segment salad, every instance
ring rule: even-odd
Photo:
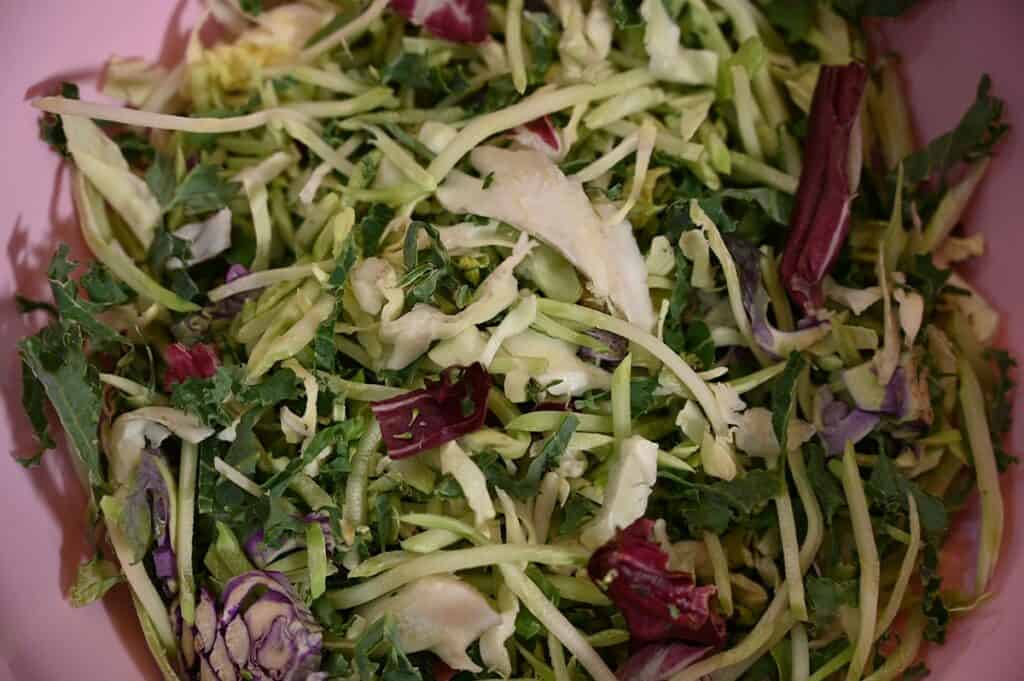
[[[166,680],[391,681],[502,679],[554,681],[879,681],[924,675],[918,652],[989,597],[1005,523],[998,476],[1015,461],[1002,446],[1010,425],[1013,359],[993,346],[1000,316],[954,267],[986,250],[982,234],[964,235],[960,221],[1005,132],[1004,105],[985,76],[957,128],[925,145],[915,139],[895,57],[872,49],[863,25],[908,9],[914,0],[373,0],[370,4],[209,0],[179,66],[112,58],[102,90],[112,104],[81,101],[73,83],[38,101],[41,137],[68,160],[83,238],[96,261],[83,268],[59,246],[49,270],[53,301],[20,300],[25,311],[46,311],[49,325],[20,343],[24,404],[40,444],[26,467],[56,446],[48,415],[55,412],[89,495],[96,557],[81,566],[69,599],[82,607],[126,581],[154,658]],[[942,581],[937,565],[951,518],[976,488],[981,500],[975,579],[968,589]],[[199,32],[215,21],[226,36],[206,45]]]

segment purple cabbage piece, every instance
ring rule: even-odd
[[[238,315],[244,307],[246,301],[258,297],[264,289],[260,288],[239,293],[219,301],[206,309],[211,316],[218,319],[231,319]],[[241,265],[235,264],[230,266],[226,273],[225,283],[229,283],[249,275],[249,270]]]
[[[250,560],[259,568],[264,568],[283,556],[306,546],[304,536],[292,536],[282,541],[276,546],[272,546],[266,543],[264,531],[261,529],[254,532],[246,541],[243,548]],[[311,513],[301,517],[302,521],[307,523],[318,522],[321,526],[325,539],[326,548],[328,555],[333,554],[339,547],[331,528],[330,517],[325,513]]]
[[[159,464],[159,453],[147,451],[142,454],[130,484],[124,490],[124,510],[119,521],[136,559],[141,559],[155,542],[155,547],[152,553],[156,575],[161,579],[166,595],[173,595],[176,591],[176,559],[172,546],[170,527],[170,514],[171,504],[170,493]]]
[[[608,349],[604,352],[581,346],[577,353],[580,358],[593,363],[605,369],[613,369],[621,363],[627,354],[629,344],[628,340],[614,333],[599,329],[591,329],[582,332],[586,335],[605,345]]]
[[[843,66],[822,66],[812,103],[803,167],[791,221],[792,228],[781,263],[781,276],[793,300],[808,313],[812,313],[823,305],[822,282],[834,264],[849,232],[851,207],[859,182],[862,164],[859,115],[868,75],[866,66],[859,62]]]
[[[879,424],[881,420],[880,415],[858,408],[852,408],[843,402],[834,399],[830,390],[826,387],[821,389],[819,402],[821,427],[821,434],[829,455],[837,455],[843,452],[847,443],[856,444],[869,435]]]
[[[233,578],[225,585],[220,611],[208,591],[202,589],[196,611],[196,622],[193,634],[193,646],[200,663],[200,680],[205,681],[235,681],[239,679],[274,681],[315,681],[324,677],[318,673],[322,656],[322,632],[312,615],[283,574],[270,572],[252,571]]]
[[[276,546],[272,546],[266,543],[264,531],[260,529],[253,533],[246,541],[243,548],[250,560],[259,568],[264,568],[279,558],[304,546],[304,542],[301,538],[293,536],[283,540]]]
[[[794,350],[802,350],[823,338],[827,329],[827,323],[808,318],[801,321],[800,330],[789,332],[781,331],[772,325],[768,318],[768,307],[770,300],[762,281],[759,252],[755,246],[744,239],[726,236],[724,239],[738,269],[743,306],[749,318],[754,341],[766,352],[776,358],[784,357]]]
[[[900,422],[915,428],[927,428],[932,422],[934,417],[928,387],[927,372],[919,368],[913,358],[907,355],[895,370],[889,382],[885,387],[884,396],[880,405],[857,403],[857,408],[863,411],[891,417]]]
[[[617,673],[617,677],[622,681],[665,681],[706,656],[713,648],[709,646],[696,647],[681,643],[657,643],[644,646],[631,655]]]

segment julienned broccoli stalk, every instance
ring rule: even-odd
[[[861,104],[867,81],[867,67],[860,62],[843,66],[822,66],[812,104],[802,172],[791,224],[792,230],[781,262],[781,274],[787,289],[795,302],[808,313],[820,308],[823,302],[822,282],[834,264],[850,229],[851,205],[858,187],[862,168],[860,121]]]

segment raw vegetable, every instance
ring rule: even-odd
[[[55,413],[89,494],[93,559],[81,566],[69,597],[80,607],[127,581],[147,643],[167,681],[404,681],[494,679],[641,681],[886,680],[907,672],[923,640],[943,641],[951,621],[977,605],[954,602],[937,569],[951,514],[975,485],[982,496],[974,601],[987,599],[999,567],[1005,519],[998,475],[1014,463],[1002,440],[1011,428],[1014,359],[991,347],[1001,316],[955,268],[996,245],[957,232],[1006,132],[1005,107],[987,77],[957,128],[924,146],[914,139],[895,57],[873,57],[861,18],[899,14],[913,2],[737,0],[550,0],[373,0],[365,4],[213,0],[180,65],[113,60],[106,92],[123,105],[82,102],[74,85],[39,100],[41,137],[72,164],[72,189],[85,243],[98,261],[82,271],[59,246],[47,274],[52,301],[19,299],[20,310],[50,315],[42,332],[21,341],[23,403],[37,443],[19,462],[31,468],[60,441],[48,420]],[[223,24],[224,38],[211,45],[207,20]]]

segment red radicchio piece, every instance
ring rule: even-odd
[[[681,641],[716,646],[723,644],[727,635],[724,620],[711,607],[711,599],[718,591],[712,586],[697,586],[690,574],[668,570],[668,556],[652,538],[654,521],[642,518],[620,532],[617,537],[594,553],[589,562],[588,571],[591,578],[606,589],[609,596],[625,617],[632,641],[635,645],[658,642]]]
[[[455,675],[456,672],[441,659],[436,659],[432,666],[432,672],[434,681],[451,681]]]
[[[823,66],[812,101],[804,163],[792,218],[792,230],[781,262],[781,274],[787,289],[796,303],[809,313],[822,306],[821,283],[835,262],[850,229],[850,207],[859,183],[861,164],[859,114],[867,79],[867,70],[864,64],[854,63],[844,66]]]
[[[164,351],[164,359],[167,366],[163,379],[165,388],[169,389],[175,384],[183,382],[190,378],[209,378],[216,374],[219,364],[218,356],[214,347],[207,344],[198,343],[188,347],[180,342],[168,346]]]
[[[391,459],[407,458],[480,429],[483,425],[487,412],[487,397],[491,382],[489,374],[478,362],[467,368],[451,367],[442,372],[440,382],[428,382],[427,387],[392,399],[373,403],[371,408],[380,425],[384,441]]]
[[[455,42],[478,43],[484,41],[489,36],[488,25],[489,17],[486,0],[392,0],[390,5],[393,10],[416,25],[424,27],[430,32],[438,37]]]
[[[557,157],[561,152],[561,139],[556,129],[548,116],[543,116],[517,127],[513,132],[513,139],[522,146],[542,152],[546,155]]]
[[[696,647],[681,643],[647,644],[632,654],[616,675],[622,681],[665,681],[703,658],[713,648],[709,646]]]

